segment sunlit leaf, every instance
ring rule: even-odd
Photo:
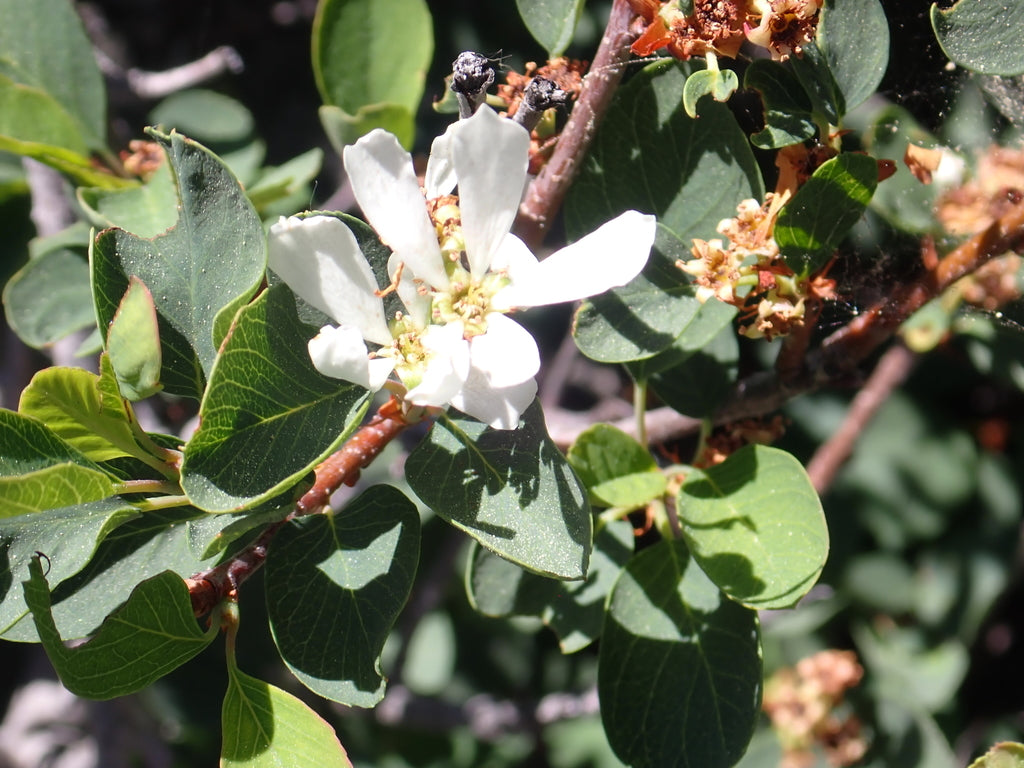
[[[631,437],[611,425],[599,424],[588,428],[576,439],[567,456],[571,465],[596,501],[604,506],[625,507],[638,507],[665,492],[666,478],[659,470],[651,454]]]
[[[433,54],[433,34],[430,10],[424,0],[320,0],[313,26],[313,68],[318,88],[325,105],[336,107],[352,121],[349,132],[340,139],[347,144],[373,128],[383,125],[364,110],[393,115],[394,111],[402,111],[414,116],[422,97],[426,72]],[[399,135],[404,145],[410,147],[412,137]]]
[[[828,532],[821,503],[802,466],[790,453],[766,446],[750,445],[739,450],[722,463],[688,476],[679,495],[679,514],[685,538],[696,561],[716,585],[737,601],[758,609],[790,607],[814,585],[825,563],[829,546]]]
[[[63,685],[78,696],[103,700],[134,693],[148,686],[202,651],[217,634],[216,626],[203,633],[193,613],[187,587],[181,577],[168,570],[143,582],[133,590],[126,603],[105,620],[94,637],[72,648],[65,647],[52,617],[49,588],[38,555],[30,563],[30,580],[24,583],[25,600],[31,609],[38,634]]]
[[[228,688],[222,705],[222,727],[223,735],[220,768],[306,768],[311,765],[320,768],[353,768],[345,751],[330,725],[299,699],[276,687],[242,673],[233,662],[228,664]]]
[[[798,274],[808,274],[822,268],[853,225],[859,220],[871,199],[878,182],[878,167],[874,158],[859,153],[842,153],[819,166],[811,177],[797,192],[779,214],[774,231],[776,240],[787,265]]]
[[[235,327],[222,350],[200,409],[200,428],[186,446],[181,483],[192,502],[207,511],[223,512],[247,509],[296,484],[312,467],[336,449],[356,427],[368,404],[368,392],[353,384],[321,375],[312,366],[306,344],[319,330],[299,321],[292,292],[280,284],[265,292],[239,314]]]
[[[842,94],[843,104],[847,113],[863,102],[877,89],[887,68],[889,57],[889,31],[885,12],[878,0],[828,0],[822,9],[816,38],[816,42],[828,67],[838,91]]]

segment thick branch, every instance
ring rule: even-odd
[[[520,209],[515,231],[532,249],[540,244],[563,202],[566,192],[574,179],[589,148],[599,123],[608,107],[630,57],[630,47],[635,36],[630,32],[630,23],[635,15],[625,0],[614,0],[607,26],[588,75],[584,79],[580,95],[550,159],[530,186]]]
[[[328,502],[332,494],[343,485],[353,485],[357,480],[361,470],[376,458],[384,448],[409,425],[402,416],[400,405],[393,398],[378,410],[374,417],[357,431],[342,448],[319,465],[315,471],[316,478],[313,487],[296,502],[295,509],[287,518],[266,528],[256,541],[224,563],[185,580],[188,586],[195,616],[205,615],[224,599],[235,592],[239,585],[255,573],[265,562],[268,545],[277,531],[286,521],[298,516],[322,510]]]

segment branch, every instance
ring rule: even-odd
[[[531,184],[519,211],[515,229],[517,235],[533,250],[541,243],[561,205],[568,189],[575,177],[594,137],[598,125],[605,114],[631,54],[630,47],[636,36],[630,32],[630,23],[635,16],[626,0],[614,0],[608,23],[588,75],[584,78],[580,95],[560,136],[551,158]]]
[[[830,486],[837,472],[848,459],[859,436],[894,390],[904,382],[912,370],[918,356],[902,344],[896,344],[887,350],[863,386],[854,397],[839,429],[824,443],[817,450],[805,469],[819,495],[824,493]]]
[[[204,615],[226,598],[235,594],[240,584],[254,574],[265,562],[270,541],[285,522],[299,516],[323,510],[333,493],[343,485],[353,485],[358,479],[361,469],[369,465],[391,441],[410,425],[403,418],[399,402],[394,397],[380,408],[373,418],[356,432],[342,448],[319,465],[315,471],[316,479],[312,488],[296,502],[294,511],[283,520],[268,526],[254,542],[225,562],[185,580],[189,590],[195,616]]]

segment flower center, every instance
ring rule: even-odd
[[[510,282],[504,272],[489,272],[480,279],[475,278],[469,273],[457,196],[445,195],[428,201],[428,211],[437,233],[438,241],[450,282],[448,289],[434,291],[431,312],[431,322],[438,324],[462,321],[466,340],[487,332],[487,316],[491,311],[491,298]]]
[[[420,383],[432,353],[424,345],[421,338],[422,330],[406,316],[398,313],[390,327],[394,338],[392,343],[377,350],[373,355],[392,359],[395,363],[395,371],[407,389],[412,389]]]

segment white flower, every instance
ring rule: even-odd
[[[341,323],[341,329],[325,329],[309,345],[314,364],[321,372],[376,388],[392,373],[380,351],[368,360],[361,339],[394,348],[397,324],[424,352],[428,372],[431,366],[444,373],[418,372],[416,355],[385,352],[402,361],[393,368],[407,387],[417,379],[419,401],[410,400],[416,390],[411,388],[405,398],[417,406],[450,404],[496,428],[513,428],[535,396],[539,356],[533,336],[504,314],[511,310],[577,300],[629,282],[645,265],[655,235],[655,217],[629,211],[541,262],[510,231],[526,180],[529,138],[523,128],[483,107],[472,117],[455,124],[433,143],[423,191],[419,188],[410,157],[390,133],[377,129],[345,149],[344,159],[357,201],[383,242],[393,250],[388,269],[409,313],[388,326],[371,272],[346,227],[335,219],[316,217],[283,221],[270,229],[270,265],[297,294]],[[294,230],[323,229],[324,233],[305,237]],[[457,183],[458,199],[449,196]]]

